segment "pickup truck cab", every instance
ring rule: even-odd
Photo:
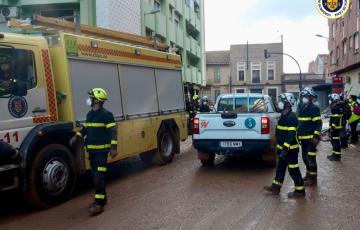
[[[215,112],[198,114],[194,119],[193,138],[193,145],[198,151],[198,157],[204,166],[208,166],[213,164],[215,159],[215,154],[220,154],[230,156],[252,155],[262,157],[268,164],[275,165],[276,161],[276,141],[275,132],[277,121],[280,116],[276,111],[273,101],[269,96],[260,94],[253,94],[227,94],[218,96],[215,106]]]

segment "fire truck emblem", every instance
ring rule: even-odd
[[[315,0],[316,7],[319,13],[323,16],[329,19],[334,19],[339,18],[345,15],[345,14],[350,7],[350,0]]]
[[[28,105],[26,100],[24,97],[14,96],[9,99],[8,106],[9,113],[14,117],[16,118],[20,118],[25,116],[28,110]]]

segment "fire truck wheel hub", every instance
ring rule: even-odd
[[[58,159],[51,159],[46,165],[43,171],[43,184],[45,191],[53,195],[56,195],[62,192],[66,187],[68,179],[69,174],[69,170],[65,164],[65,163]]]

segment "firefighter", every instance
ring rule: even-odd
[[[2,57],[0,61],[0,92],[2,95],[6,94],[10,92],[11,86],[14,80],[11,77],[11,68],[10,59],[7,57]]]
[[[202,112],[209,112],[211,111],[209,106],[208,103],[208,98],[207,96],[203,96],[201,100],[201,105],[199,107],[199,111]]]
[[[356,129],[357,127],[357,125],[360,119],[360,115],[355,114],[354,111],[355,107],[359,106],[360,102],[359,98],[358,97],[354,95],[350,95],[349,101],[349,105],[352,112],[350,119],[349,117],[349,122],[351,133],[351,143],[353,144],[358,142],[358,133]]]
[[[312,103],[312,99],[314,98],[315,94],[312,88],[307,87],[302,90],[300,94],[302,103],[299,107],[298,114],[299,127],[298,128],[298,140],[300,141],[302,150],[302,157],[304,162],[306,166],[306,175],[304,178],[304,183],[306,186],[317,185],[317,164],[316,159],[317,151],[316,147],[319,144],[322,126],[322,122],[320,114],[320,110],[317,106]]]
[[[89,157],[95,188],[95,201],[89,205],[89,213],[92,215],[98,214],[102,212],[107,202],[107,197],[105,189],[105,174],[107,170],[107,163],[108,153],[114,159],[117,155],[117,127],[112,113],[106,110],[103,106],[108,97],[106,91],[100,88],[93,88],[88,93],[89,97],[86,104],[92,108],[87,114],[86,121],[81,130],[71,139],[70,144],[72,145],[77,141],[78,137],[84,137],[87,151],[89,153]]]
[[[298,121],[296,115],[292,111],[293,103],[291,103],[291,98],[287,97],[284,93],[279,96],[278,108],[281,113],[281,116],[278,122],[276,129],[277,147],[277,151],[279,158],[276,170],[276,175],[273,181],[271,186],[265,186],[263,189],[274,194],[278,195],[285,177],[286,169],[288,168],[289,173],[293,180],[295,184],[295,191],[288,193],[288,198],[300,198],[305,197],[305,189],[304,184],[299,167],[298,161],[299,145],[297,138],[297,133]]]
[[[340,100],[339,104],[341,108],[343,116],[342,123],[342,129],[340,133],[341,147],[345,149],[348,148],[348,145],[349,131],[347,127],[348,127],[348,122],[352,114],[350,105],[348,100],[343,93],[338,96],[340,96]]]
[[[332,154],[327,157],[330,161],[340,161],[341,159],[341,147],[340,134],[342,130],[343,126],[343,114],[342,107],[340,103],[340,95],[338,94],[333,94],[329,95],[329,102],[331,110],[330,121],[329,125],[330,127],[331,145],[332,143],[333,149]]]
[[[200,97],[198,95],[194,95],[192,98],[192,100],[190,104],[190,109],[189,113],[190,119],[191,121],[196,115],[199,111],[200,110],[199,105]]]

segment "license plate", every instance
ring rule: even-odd
[[[221,143],[220,141],[220,146],[224,148],[233,148],[242,147],[242,142],[240,141],[222,141]]]

